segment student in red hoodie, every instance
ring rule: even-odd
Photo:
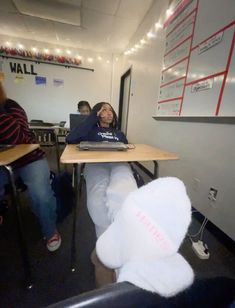
[[[61,238],[56,228],[56,201],[50,183],[50,174],[48,164],[44,153],[41,149],[37,149],[32,152],[19,159],[12,163],[13,170],[16,177],[20,177],[27,186],[29,195],[31,199],[31,204],[32,210],[37,217],[41,226],[43,235],[47,241],[47,247],[49,251],[56,251],[60,246],[61,242]],[[7,97],[0,82],[0,144],[10,144],[14,145],[21,144],[27,144],[36,143],[29,129],[28,124],[27,116],[23,108],[17,103]],[[8,183],[8,177],[5,168],[0,167],[0,192],[3,192],[4,185]]]

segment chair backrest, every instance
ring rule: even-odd
[[[59,123],[59,127],[64,127],[66,122],[67,121],[60,121]]]
[[[165,307],[169,308],[174,307],[229,307],[233,302],[235,298],[235,279],[224,277],[215,277],[215,278],[196,280],[191,287],[175,296],[168,298],[163,297],[155,293],[151,293],[141,289],[127,282],[110,284],[102,288],[79,295],[49,306],[50,308],[71,307],[83,308],[87,307],[92,308],[106,308],[113,307],[118,308],[141,307]]]
[[[43,120],[32,119],[29,123],[31,124],[38,123],[43,123]]]

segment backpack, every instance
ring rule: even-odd
[[[56,198],[57,210],[57,222],[60,223],[67,217],[72,210],[75,200],[75,196],[74,191],[72,185],[72,176],[67,172],[62,172],[57,175],[53,172],[51,170],[51,186],[53,191]]]

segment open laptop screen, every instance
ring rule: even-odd
[[[70,114],[70,130],[71,130],[78,125],[84,121],[88,116],[89,115],[75,114]]]

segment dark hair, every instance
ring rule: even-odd
[[[91,111],[91,109],[90,105],[88,101],[79,101],[77,105],[78,112],[79,110],[79,109],[85,106],[88,107],[89,111]]]
[[[97,114],[97,112],[101,109],[104,104],[108,104],[110,106],[113,113],[113,120],[111,124],[110,125],[111,128],[115,128],[116,130],[118,128],[118,124],[117,117],[116,113],[111,105],[112,104],[110,104],[106,102],[101,102],[97,103],[92,109],[92,113],[93,112]]]

